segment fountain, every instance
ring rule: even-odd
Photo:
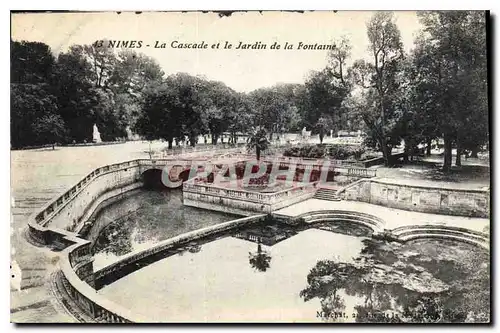
[[[100,133],[98,129],[96,124],[94,124],[93,127],[93,142],[96,143],[100,143],[102,142]]]

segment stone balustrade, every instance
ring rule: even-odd
[[[119,275],[118,271],[126,269],[127,275],[133,271],[129,268],[139,267],[138,262],[145,260],[149,257],[154,256],[166,251],[186,244],[199,239],[219,234],[243,226],[255,223],[260,221],[267,215],[261,214],[229,221],[189,232],[166,240],[159,243],[150,248],[129,253],[117,261],[95,272],[95,277],[98,290],[102,285],[100,281],[107,280],[110,275]]]
[[[196,178],[183,183],[183,193],[184,205],[220,211],[242,215],[251,215],[257,213],[270,213],[273,211],[312,197],[313,197],[317,189],[318,182],[296,184],[292,187],[286,188],[282,190],[270,193],[254,192],[241,189],[232,189],[204,183],[203,182],[197,183]]]

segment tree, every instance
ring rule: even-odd
[[[463,149],[476,150],[488,141],[488,112],[485,13],[477,11],[460,11],[456,12],[424,12],[419,15],[424,28],[418,41],[420,52],[417,56],[422,64],[422,76],[425,82],[430,82],[437,88],[428,92],[426,99],[430,102],[440,107],[432,109],[435,122],[438,124],[439,134],[444,140],[445,149],[443,167],[444,172],[450,170],[452,161],[452,148],[454,143],[457,149],[456,165],[461,165],[461,157]]]
[[[239,105],[239,96],[235,91],[225,85],[224,83],[215,81],[208,81],[203,84],[205,84],[205,96],[202,96],[205,109],[202,113],[205,122],[211,135],[212,144],[216,145],[219,139],[226,130],[228,130],[231,125],[237,125],[239,114],[237,113]],[[233,126],[233,135],[236,130],[237,126]]]
[[[234,92],[235,103],[234,107],[229,109],[224,118],[228,126],[227,130],[229,131],[232,139],[232,143],[237,143],[237,137],[238,133],[247,133],[250,129],[253,122],[254,122],[255,114],[251,107],[245,94],[241,93]]]
[[[148,84],[152,82],[160,83],[163,78],[164,73],[160,66],[155,59],[136,52],[129,49],[123,49],[118,54],[111,73],[109,85],[115,93],[127,93],[135,97],[139,97]]]
[[[38,83],[46,83],[50,81],[55,63],[55,59],[48,45],[40,42],[16,41],[11,41],[11,83],[27,83],[31,84]]]
[[[261,152],[267,150],[270,144],[267,138],[267,135],[265,129],[261,128],[254,128],[248,135],[247,142],[247,146],[248,150],[255,150],[256,153],[256,157],[257,161],[260,161]]]
[[[118,60],[112,47],[108,47],[108,42],[101,43],[97,42],[90,45],[82,45],[84,46],[76,45],[72,48],[77,48],[90,64],[91,74],[90,79],[94,87],[109,87],[111,83],[111,78]]]
[[[339,113],[342,102],[347,95],[348,90],[336,80],[336,75],[332,69],[328,67],[320,71],[314,71],[310,73],[305,83],[307,94],[307,111],[304,116],[304,119],[306,126],[314,128],[320,118],[328,118],[332,119],[339,118]],[[333,126],[336,126],[335,121],[333,121]]]
[[[168,142],[168,149],[172,149],[172,145],[174,138],[179,138],[181,135],[181,123],[182,111],[179,106],[179,99],[173,85],[168,85],[166,82],[159,85],[150,85],[144,92],[144,97],[142,103],[142,110],[133,129],[139,134],[144,136],[148,140],[152,140],[161,138]]]
[[[36,138],[36,141],[41,144],[52,143],[54,149],[55,143],[59,142],[64,140],[67,134],[67,130],[64,122],[61,116],[53,113],[48,113],[41,117],[37,122],[33,124],[33,132]]]
[[[353,68],[351,73],[354,80],[361,88],[365,89],[366,108],[362,112],[362,117],[383,154],[385,166],[392,162],[390,158],[392,148],[398,141],[397,135],[390,135],[394,130],[399,120],[402,116],[401,110],[397,107],[397,100],[400,93],[400,78],[398,74],[401,69],[401,63],[404,57],[400,33],[391,12],[376,12],[366,26],[369,43],[369,49],[373,58],[373,62],[357,61],[353,64]]]
[[[53,85],[53,79],[55,60],[47,44],[36,42],[21,42],[11,41],[11,145],[16,148],[31,145],[53,144],[65,140],[66,132],[65,123],[58,114],[59,108]]]
[[[55,96],[51,94],[49,85],[45,84],[26,84],[11,84],[11,141],[12,147],[17,148],[30,145],[36,145],[53,144],[56,142],[64,140],[66,135],[65,123],[57,113],[57,100]]]
[[[92,139],[92,128],[97,119],[95,113],[98,109],[98,105],[100,98],[96,95],[98,91],[93,85],[91,79],[91,68],[83,53],[82,47],[76,46],[70,48],[68,52],[59,54],[54,72],[55,79],[53,83],[54,90],[57,97],[59,108],[59,113],[65,122],[68,128],[68,140],[78,142],[90,142]]]

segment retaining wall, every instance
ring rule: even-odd
[[[490,218],[490,194],[489,190],[471,190],[417,185],[397,184],[389,181],[373,178],[371,179],[362,179],[340,190],[338,194],[346,200],[360,201],[393,208],[429,213],[474,217]]]

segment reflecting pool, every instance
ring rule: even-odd
[[[403,244],[372,239],[368,229],[347,222],[341,223],[327,222],[306,226],[294,227],[267,222],[232,231],[227,236],[208,242],[200,241],[196,251],[185,251],[165,258],[122,278],[98,291],[107,298],[154,321],[171,322],[410,322],[445,322],[486,321],[489,317],[489,254],[471,245],[454,241],[434,240],[417,240]]]
[[[161,191],[142,190],[105,208],[97,216],[94,225],[87,238],[93,242],[94,262],[94,269],[99,269],[115,261],[130,252],[148,248],[160,241],[194,230],[239,218],[239,216],[185,206],[182,202],[182,189],[173,189]]]

